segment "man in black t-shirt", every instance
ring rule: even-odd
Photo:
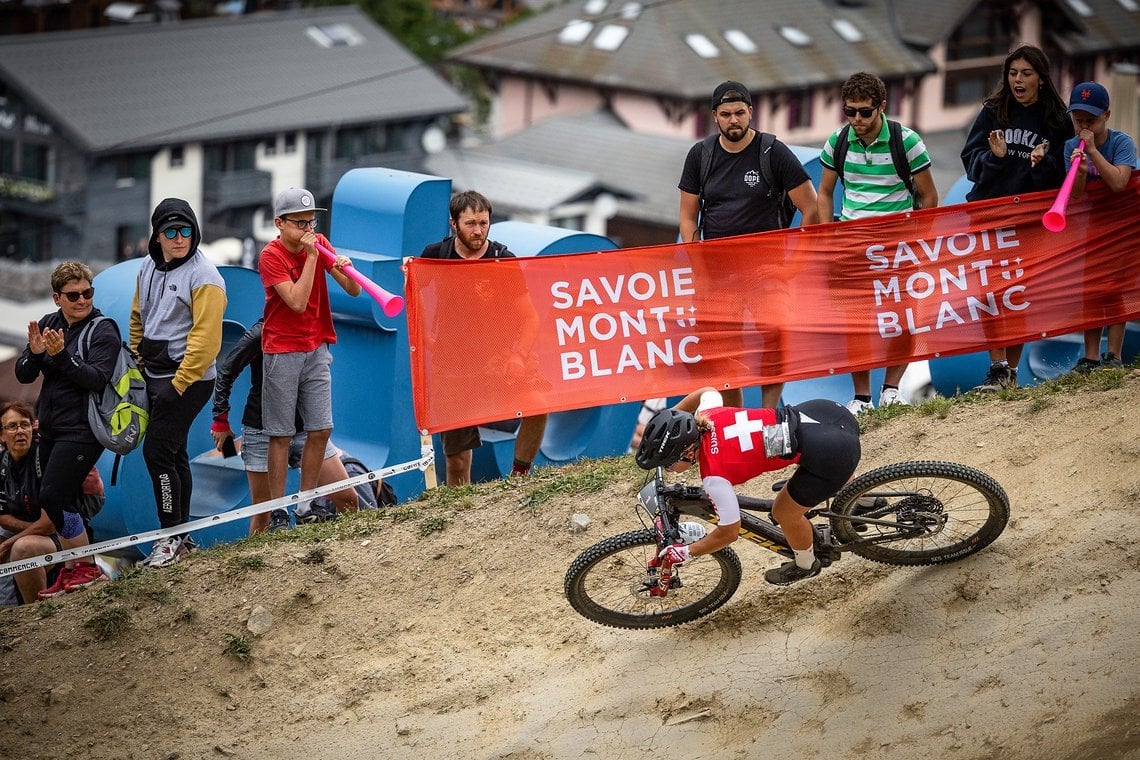
[[[696,143],[687,155],[678,187],[680,191],[680,238],[685,242],[761,232],[780,228],[778,213],[779,196],[784,192],[801,213],[803,226],[817,223],[816,192],[806,171],[788,147],[777,139],[771,144],[769,159],[773,181],[778,187],[769,187],[760,168],[761,134],[751,127],[753,112],[751,97],[746,87],[738,82],[725,81],[715,89],[711,101],[712,115],[720,133],[712,147],[713,154],[702,189],[701,170],[705,141]],[[763,387],[763,406],[770,409],[778,406],[783,384],[773,384]],[[721,391],[727,406],[743,407],[741,388]]]
[[[470,260],[516,258],[505,245],[488,238],[492,208],[490,201],[477,191],[468,191],[454,195],[449,204],[451,234],[442,241],[425,247],[420,257],[450,260]],[[451,487],[471,483],[472,451],[482,445],[477,425],[442,432],[441,437],[446,460],[446,484]],[[484,319],[489,327],[501,320],[501,310],[496,308],[492,289],[482,287],[478,278],[473,275],[471,285],[476,299],[485,298],[487,303],[468,318],[476,320],[459,325],[443,325],[438,318],[433,330],[436,340],[458,339],[467,347],[472,336],[479,336],[483,331],[477,320]],[[522,418],[515,439],[512,477],[529,475],[533,461],[540,451],[548,415],[539,414]],[[531,308],[519,308],[518,312],[529,314],[532,318],[518,325],[520,351],[509,356],[494,358],[491,363],[503,367],[503,383],[510,383],[514,377],[527,375],[527,361],[534,359],[533,346],[538,330],[537,316]],[[520,276],[516,290],[518,299],[529,303],[525,283]],[[458,385],[465,377],[450,378]]]

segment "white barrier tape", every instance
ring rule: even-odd
[[[324,496],[367,482],[377,480],[415,470],[425,470],[434,463],[434,452],[429,446],[422,446],[420,459],[395,465],[308,490],[184,523],[176,526],[131,535],[0,565],[0,578],[9,575],[87,556],[150,542],[160,539],[230,522]]]

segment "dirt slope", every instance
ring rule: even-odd
[[[574,556],[603,537],[636,528],[631,495],[639,481],[633,471],[600,493],[558,497],[531,510],[519,504],[538,483],[479,487],[472,507],[455,513],[443,529],[420,538],[421,520],[384,524],[373,534],[321,542],[276,542],[218,556],[206,552],[109,601],[92,592],[68,595],[44,618],[36,608],[0,612],[0,756],[8,758],[501,758],[687,758],[820,757],[900,760],[918,757],[1087,760],[1140,757],[1140,432],[1136,411],[1140,372],[1132,372],[1122,389],[954,407],[947,419],[910,415],[865,432],[863,469],[904,459],[941,458],[982,468],[1003,483],[1015,514],[1003,537],[979,555],[943,568],[890,568],[848,556],[819,578],[783,590],[768,587],[761,574],[776,558],[753,545],[737,545],[746,568],[741,590],[724,608],[703,621],[664,631],[628,632],[599,627],[573,614],[562,595],[563,574]],[[84,623],[113,605],[128,610],[132,626],[115,640],[99,640]],[[248,634],[245,621],[257,605],[269,610],[273,624],[261,637]],[[252,644],[247,664],[224,654],[228,635],[247,635]],[[573,512],[587,512],[593,524],[579,536],[566,529]]]

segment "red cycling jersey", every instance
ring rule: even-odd
[[[742,409],[721,406],[702,411],[712,423],[712,429],[702,436],[699,457],[701,477],[720,476],[734,485],[743,483],[762,473],[780,469],[799,462],[799,452],[789,457],[770,457],[766,455],[762,431],[765,426],[777,424],[776,410],[767,408],[757,409]]]

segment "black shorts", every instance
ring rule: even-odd
[[[441,441],[446,456],[452,456],[481,446],[481,440],[477,425],[441,432]]]
[[[792,499],[802,506],[812,508],[834,495],[849,481],[858,465],[861,454],[858,421],[842,404],[824,400],[814,400],[792,407],[802,415],[796,433],[800,455],[799,465],[787,484],[788,492]],[[816,422],[808,422],[803,419],[804,414]]]

